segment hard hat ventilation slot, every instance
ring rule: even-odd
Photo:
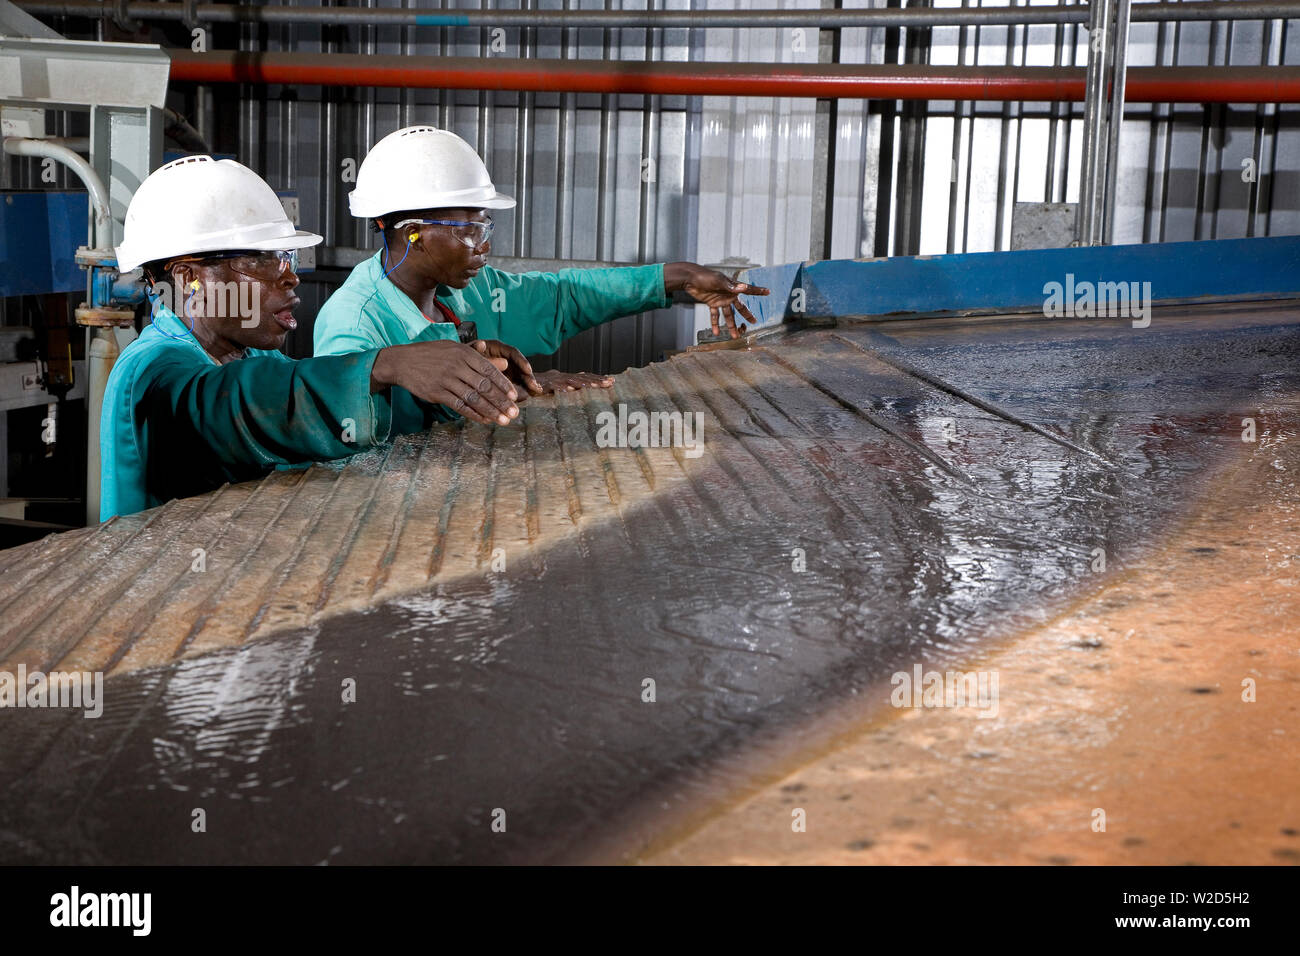
[[[170,169],[193,163],[211,163],[215,161],[209,156],[205,155],[196,155],[194,156],[189,156],[174,160],[161,167],[159,171]]]

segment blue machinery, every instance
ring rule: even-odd
[[[121,223],[134,189],[162,160],[163,110],[171,62],[157,45],[69,41],[7,3],[0,3],[0,105],[6,154],[39,158],[47,169],[52,161],[72,170],[90,194],[82,243],[68,221],[69,208],[58,199],[26,200],[7,193],[3,209],[6,251],[20,253],[16,261],[7,259],[3,295],[29,294],[43,287],[45,291],[85,290],[76,322],[86,329],[85,395],[88,403],[86,521],[93,523],[98,516],[98,420],[103,387],[116,356],[129,337],[119,339],[118,330],[132,325],[133,311],[128,302],[115,302],[117,274],[112,248],[121,238]],[[89,112],[89,136],[81,142],[65,142],[47,136],[46,111]],[[35,238],[31,232],[33,220],[17,219],[19,207],[48,201],[44,216],[39,209],[27,209],[37,224]],[[50,398],[19,387],[19,406]],[[79,284],[71,283],[69,256],[85,271]],[[17,374],[2,370],[7,379],[31,372],[29,364]],[[48,234],[49,244],[30,240]]]

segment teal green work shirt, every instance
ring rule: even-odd
[[[176,499],[212,490],[226,483],[261,477],[275,468],[346,457],[390,437],[391,407],[384,393],[370,394],[370,377],[377,351],[295,361],[277,351],[248,350],[245,358],[218,365],[172,311],[161,307],[137,340],[129,344],[115,363],[106,385],[101,422],[101,520],[132,513]]]
[[[485,265],[464,290],[439,286],[434,295],[461,320],[475,322],[478,338],[500,340],[528,355],[553,354],[565,339],[615,318],[669,305],[671,300],[665,291],[663,264],[603,269],[568,269],[555,273],[507,273]],[[458,337],[454,324],[429,320],[408,296],[384,275],[381,251],[355,267],[345,282],[325,301],[315,320],[314,353],[318,356],[352,353],[413,342]],[[417,432],[447,415],[440,405],[436,411],[396,386],[392,391],[393,434]]]

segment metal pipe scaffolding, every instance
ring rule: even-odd
[[[578,61],[459,57],[374,56],[353,54],[258,53],[231,51],[200,53],[171,49],[173,81],[518,91],[802,97],[907,100],[970,100],[1038,102],[1085,100],[1085,72],[1083,68],[895,65],[864,65]],[[1135,67],[1128,70],[1126,99],[1131,102],[1300,103],[1300,67],[1185,67]]]
[[[17,5],[32,15],[183,21],[189,23],[242,23],[491,28],[686,28],[805,27],[823,29],[1062,24],[1087,22],[1090,13],[1087,5],[935,9],[632,11],[530,10],[477,10],[433,11],[339,7],[313,8],[182,2],[98,2],[91,0],[56,0],[52,2],[24,2]],[[1132,21],[1136,23],[1155,22],[1300,18],[1296,2],[1231,2],[1227,0],[1176,3],[1163,1],[1133,5]]]

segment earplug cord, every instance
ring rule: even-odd
[[[173,338],[184,338],[183,334],[174,335],[158,327],[156,322],[157,312],[157,306],[162,296],[154,291],[152,283],[145,288],[145,295],[151,306],[150,323],[156,327],[163,334]],[[184,316],[189,319],[189,333],[194,334],[194,318],[189,307],[189,302],[198,287],[197,281],[191,284],[190,290],[186,295],[183,305]]]
[[[388,278],[388,276],[398,268],[399,268],[408,256],[413,243],[408,241],[406,249],[402,258],[396,265],[384,272],[384,278]],[[385,262],[389,261],[390,255],[386,237],[386,230],[381,227],[380,231],[385,253]]]
[[[390,269],[385,272],[383,277],[386,278],[402,264],[408,256],[413,244],[414,240],[418,237],[418,233],[412,232],[409,237],[405,252],[401,260]],[[381,238],[383,242],[385,254],[385,263],[390,257],[386,237],[386,230],[381,226],[380,230]],[[421,311],[421,315],[431,322],[435,321]]]

